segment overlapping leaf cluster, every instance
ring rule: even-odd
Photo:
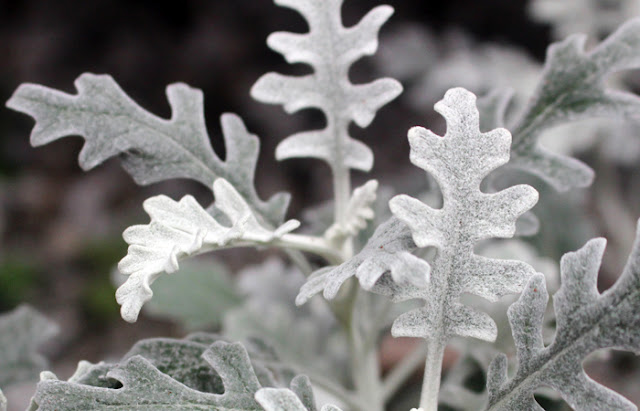
[[[310,410],[316,410],[309,382],[306,377],[296,377],[284,367],[273,369],[262,364],[278,362],[269,348],[258,341],[249,344],[249,352],[239,343],[227,343],[217,335],[198,333],[189,336],[183,340],[163,339],[140,340],[119,362],[114,364],[81,362],[75,374],[67,381],[60,381],[52,373],[43,373],[30,409],[42,411],[60,409],[60,397],[64,397],[65,410],[159,409],[172,410],[262,410],[262,399],[256,395],[266,387],[278,387],[279,392],[284,392],[297,398]]]
[[[140,185],[177,177],[190,178],[212,188],[216,203],[206,210],[189,195],[178,201],[158,195],[143,204],[152,222],[131,227],[123,234],[131,248],[118,267],[129,277],[116,293],[125,321],[135,321],[143,304],[152,297],[151,284],[162,272],[176,272],[180,258],[227,247],[275,245],[313,252],[333,265],[316,270],[301,288],[295,303],[303,304],[318,292],[333,300],[350,277],[357,277],[362,288],[392,297],[392,301],[422,300],[425,305],[398,316],[391,329],[393,336],[421,337],[439,346],[440,356],[451,337],[458,336],[494,341],[498,330],[491,316],[461,301],[462,294],[471,294],[493,301],[526,288],[520,300],[508,311],[518,355],[518,371],[509,380],[505,355],[493,361],[488,376],[487,410],[540,409],[532,395],[541,386],[551,386],[578,410],[635,410],[629,401],[587,378],[580,363],[593,350],[611,347],[640,352],[640,238],[618,283],[601,296],[596,290],[596,278],[605,243],[594,239],[578,252],[567,254],[562,261],[563,286],[554,298],[558,327],[554,342],[545,348],[540,331],[548,298],[544,278],[525,262],[482,257],[473,250],[481,240],[512,237],[517,219],[537,202],[537,191],[523,184],[495,192],[484,192],[480,186],[489,173],[506,164],[536,174],[560,191],[590,185],[594,171],[577,160],[555,154],[539,146],[540,133],[560,123],[597,116],[640,115],[639,97],[604,86],[610,72],[640,67],[640,19],[626,24],[595,49],[585,52],[585,37],[574,36],[551,47],[538,91],[513,124],[513,135],[497,126],[504,124],[510,96],[494,93],[485,102],[481,119],[472,93],[460,88],[449,90],[435,108],[447,121],[447,133],[442,137],[418,126],[410,130],[411,161],[434,177],[442,193],[443,205],[439,210],[404,194],[389,201],[394,217],[379,225],[362,250],[352,258],[349,241],[372,219],[378,181],[371,181],[351,192],[349,170],[369,171],[373,164],[372,150],[349,135],[348,124],[370,125],[378,109],[401,93],[400,83],[388,78],[365,84],[351,84],[348,73],[353,63],[376,50],[378,30],[394,11],[389,6],[377,6],[353,27],[343,27],[340,11],[342,0],[275,0],[276,4],[297,10],[309,23],[309,33],[273,33],[267,43],[292,63],[309,64],[314,73],[299,77],[268,73],[253,86],[252,95],[260,101],[283,105],[288,112],[317,107],[327,116],[325,129],[302,132],[284,139],[276,150],[276,158],[310,157],[325,160],[334,172],[337,216],[321,238],[290,234],[300,224],[295,220],[284,221],[289,196],[282,194],[261,201],[253,184],[259,143],[236,115],[224,114],[221,119],[227,154],[224,162],[212,150],[204,124],[202,93],[181,83],[166,88],[173,115],[169,120],[156,117],[135,104],[110,77],[85,74],[77,79],[75,96],[29,83],[18,88],[6,105],[36,118],[31,144],[41,145],[68,135],[81,134],[86,140],[78,161],[86,170],[116,156]],[[300,376],[260,340],[249,341],[249,350],[208,334],[194,334],[183,340],[156,339],[139,342],[119,363],[80,364],[70,381],[60,381],[52,373],[43,373],[30,410],[56,410],[63,397],[66,409],[268,410],[316,411],[309,378]],[[317,339],[306,318],[300,320],[255,297],[253,303],[243,302],[226,318],[226,330],[256,320],[255,310],[275,314],[251,331],[268,333],[279,327],[300,327],[277,342],[285,346],[305,332]],[[368,315],[383,324],[387,306],[369,308],[377,300],[350,293],[346,306],[329,305],[352,341],[375,342],[386,323],[361,332],[367,326],[353,322]],[[368,347],[352,349],[357,364],[376,350]],[[280,265],[271,282],[295,282]],[[356,379],[355,389],[335,390],[348,402],[360,387]],[[417,254],[435,247],[435,256],[428,262]],[[6,346],[31,351],[37,338],[27,344]],[[308,355],[319,341],[310,341],[300,355]],[[37,361],[26,365],[28,373],[41,366]],[[371,402],[380,409],[385,399],[380,396]],[[356,398],[352,405],[370,408]],[[0,410],[7,405],[0,391]],[[340,411],[328,404],[321,411]],[[430,344],[428,362],[436,352]],[[382,387],[375,374],[373,388]],[[376,363],[368,371],[377,373]]]

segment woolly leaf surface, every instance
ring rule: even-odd
[[[553,343],[545,347],[542,341],[542,322],[548,297],[543,276],[533,277],[517,303],[510,307],[509,316],[517,349],[518,369],[514,377],[508,381],[506,372],[507,362],[506,357],[500,356],[493,361],[488,375],[489,410],[535,409],[536,404],[532,393],[543,385],[555,389],[572,408],[582,410],[637,410],[636,406],[620,395],[591,379],[583,370],[582,363],[586,356],[599,349],[612,348],[640,353],[640,238],[639,233],[622,275],[612,287],[600,295],[597,289],[597,275],[606,243],[604,239],[591,240],[580,250],[565,254],[561,263],[562,286],[554,296],[554,304],[557,320],[557,331]]]
[[[262,410],[254,398],[255,394],[262,386],[246,350],[241,344],[218,341],[201,351],[200,344],[185,342],[178,347],[172,341],[150,340],[146,347],[138,345],[121,363],[108,370],[107,377],[118,381],[121,385],[117,388],[108,388],[85,385],[75,382],[60,381],[50,374],[45,374],[43,379],[39,384],[34,398],[35,410],[54,410],[60,407],[59,399],[64,396],[66,410],[198,410]],[[202,386],[195,378],[207,379],[217,375],[222,383],[223,393],[215,393],[200,391],[189,387],[175,379],[190,369],[192,382]],[[202,353],[200,363],[181,363],[179,357],[185,355],[191,358],[198,352]],[[170,357],[178,361],[178,365],[170,364]],[[209,367],[204,374],[202,368],[203,364]],[[160,371],[156,364],[163,368],[167,373]],[[145,355],[153,358],[148,360]]]
[[[268,46],[280,53],[291,63],[302,63],[310,65],[315,70],[312,74],[298,77],[269,73],[260,78],[251,90],[252,96],[259,101],[272,104],[282,104],[287,112],[294,112],[306,108],[316,108],[323,111],[327,119],[326,129],[303,132],[291,136],[281,142],[276,151],[276,158],[314,157],[326,161],[335,169],[350,168],[367,171],[371,169],[374,157],[368,146],[348,136],[348,124],[353,121],[362,128],[370,124],[379,108],[398,96],[403,88],[397,81],[387,78],[364,84],[352,84],[348,77],[350,67],[356,61],[375,52],[378,45],[377,35],[381,26],[394,11],[390,6],[379,6],[370,11],[357,25],[347,28],[343,26],[340,13],[342,0],[315,1],[311,0],[276,0],[276,4],[296,10],[307,20],[310,29],[308,33],[277,32],[268,37]]]
[[[353,276],[357,276],[363,288],[370,290],[375,288],[377,281],[388,271],[397,284],[407,284],[426,285],[430,269],[427,262],[411,254],[416,246],[411,236],[411,232],[405,224],[396,218],[391,218],[379,226],[364,248],[356,255],[339,266],[323,268],[313,273],[301,288],[296,300],[296,304],[301,305],[321,291],[326,299],[334,299],[343,283]]]
[[[575,187],[584,187],[590,185],[594,176],[593,170],[578,160],[551,152],[539,145],[538,141],[543,131],[556,125],[577,120],[598,117],[637,117],[640,113],[640,98],[631,93],[608,88],[605,82],[608,75],[615,72],[640,67],[640,18],[626,23],[599,45],[590,51],[585,51],[586,35],[572,35],[565,40],[549,46],[545,67],[538,87],[528,106],[512,128],[513,132],[512,155],[510,165],[530,172],[545,180],[560,192]]]
[[[401,315],[394,323],[392,333],[396,336],[449,339],[452,335],[468,336],[490,341],[495,339],[497,330],[494,321],[486,314],[461,304],[458,300],[463,293],[478,295],[493,302],[505,295],[519,292],[534,272],[533,268],[524,262],[486,258],[474,254],[474,247],[478,241],[496,237],[509,237],[514,235],[516,219],[537,202],[537,192],[529,186],[519,185],[494,193],[483,193],[480,189],[481,182],[489,173],[509,160],[510,134],[506,129],[495,129],[482,134],[479,128],[479,115],[473,94],[461,88],[449,90],[442,101],[435,105],[436,110],[444,116],[447,122],[447,133],[441,137],[421,127],[414,127],[409,133],[412,163],[429,172],[437,181],[443,194],[443,208],[435,209],[414,198],[404,195],[394,197],[390,202],[392,213],[410,228],[414,242],[419,247],[436,246],[437,253],[431,268],[429,285],[399,296],[395,300],[420,297],[425,300],[425,306]]]
[[[241,245],[265,245],[298,227],[299,223],[295,220],[290,220],[274,231],[261,223],[246,201],[228,181],[219,178],[213,185],[217,209],[224,213],[232,223],[230,227],[222,224],[200,206],[192,196],[186,196],[177,202],[165,196],[156,196],[145,201],[144,208],[151,217],[150,224],[129,227],[123,234],[124,238],[130,245],[127,255],[120,262],[118,268],[124,274],[129,276],[127,280],[116,292],[116,300],[122,305],[121,312],[123,318],[130,322],[135,322],[143,304],[152,298],[153,293],[149,285],[163,272],[172,273],[178,269],[178,261],[183,257],[222,248]]]
[[[258,156],[259,144],[257,137],[248,133],[241,119],[234,114],[224,114],[221,119],[226,149],[226,158],[223,162],[213,151],[205,125],[202,92],[181,83],[169,85],[166,92],[173,115],[169,120],[153,115],[136,104],[118,85],[110,76],[85,73],[74,82],[78,93],[73,95],[35,84],[22,84],[7,103],[8,107],[34,117],[36,123],[31,134],[31,145],[39,146],[69,135],[81,135],[86,140],[79,156],[79,164],[86,171],[115,156],[120,157],[124,167],[139,184],[148,184],[171,178],[191,178],[209,187],[218,178],[225,178],[245,197],[252,208],[272,224],[276,225],[282,222],[289,200],[287,195],[278,194],[265,203],[259,198],[254,186],[254,174]]]

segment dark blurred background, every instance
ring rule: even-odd
[[[288,65],[280,55],[269,50],[264,40],[273,31],[305,31],[306,25],[299,15],[268,0],[188,0],[170,3],[137,0],[97,1],[42,0],[0,1],[0,101],[6,101],[21,82],[34,82],[74,94],[73,81],[84,72],[109,73],[134,100],[154,114],[170,117],[164,90],[172,82],[184,82],[204,91],[206,116],[214,150],[223,155],[218,118],[222,112],[237,112],[262,142],[257,188],[263,198],[283,189],[294,194],[289,216],[295,217],[304,208],[332,197],[328,169],[317,161],[290,160],[280,164],[272,157],[276,144],[289,134],[321,124],[321,115],[309,111],[287,116],[279,106],[267,106],[251,100],[248,90],[264,72],[305,73],[308,68]],[[26,115],[0,109],[0,188],[2,236],[0,267],[0,312],[29,301],[60,325],[63,333],[46,351],[60,377],[67,378],[81,358],[94,362],[121,354],[142,336],[180,335],[181,331],[169,323],[144,317],[134,326],[121,321],[109,275],[127,250],[120,233],[128,226],[149,221],[140,204],[145,198],[162,192],[177,198],[188,193],[207,204],[210,193],[195,183],[179,180],[138,188],[114,159],[84,174],[76,162],[82,138],[65,138],[40,148],[31,148],[28,136],[34,121]],[[527,14],[527,0],[450,0],[444,1],[400,0],[388,2],[397,12],[383,28],[381,37],[408,22],[423,24],[438,38],[456,30],[467,33],[476,43],[490,42],[522,48],[534,60],[543,61],[545,48],[552,41],[550,27],[533,21]],[[356,182],[373,177],[402,191],[419,190],[425,174],[409,164],[406,131],[412,126],[441,121],[431,112],[419,113],[400,99],[383,108],[367,130],[353,129],[353,135],[368,143],[376,154],[376,164],[370,175],[356,174]],[[370,0],[344,0],[344,24],[351,25],[379,2]],[[355,81],[366,81],[385,75],[370,57],[356,64],[351,73]],[[259,253],[231,252],[224,254],[232,268],[261,258]]]

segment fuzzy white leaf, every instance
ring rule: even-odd
[[[314,69],[314,74],[298,77],[269,73],[258,80],[251,90],[252,96],[259,101],[272,104],[282,104],[287,112],[294,112],[306,108],[317,108],[323,111],[328,123],[325,129],[299,133],[289,137],[279,144],[275,154],[279,160],[297,157],[310,157],[324,159],[335,169],[351,168],[368,171],[373,165],[373,154],[367,146],[348,135],[348,124],[353,121],[362,128],[369,125],[380,107],[397,97],[403,88],[393,79],[380,79],[368,84],[352,84],[348,77],[350,66],[360,58],[374,53],[378,45],[377,36],[378,30],[394,11],[390,6],[379,6],[369,12],[357,25],[347,28],[343,26],[340,14],[342,0],[315,1],[311,0],[275,0],[276,4],[296,10],[308,21],[310,32],[303,34],[279,32],[271,34],[267,44],[274,50],[283,54],[289,63],[306,63]]]
[[[0,390],[0,411],[6,411],[7,409],[7,402],[6,398],[3,394],[1,388]]]
[[[327,241],[340,244],[343,239],[350,236],[355,236],[358,232],[366,227],[367,221],[373,219],[375,215],[372,206],[376,199],[376,193],[379,183],[375,180],[370,180],[364,185],[355,189],[347,205],[345,213],[344,223],[336,223],[329,227],[324,235]]]
[[[216,207],[226,215],[233,225],[228,227],[219,223],[190,196],[185,196],[178,203],[166,196],[153,197],[145,201],[144,207],[151,218],[150,224],[129,227],[122,235],[130,245],[128,255],[121,260],[118,267],[122,273],[130,277],[116,292],[116,300],[122,305],[121,314],[126,321],[135,322],[143,304],[152,297],[151,284],[162,272],[172,273],[177,270],[179,259],[196,254],[230,246],[267,244],[271,241],[298,227],[299,223],[292,219],[275,231],[261,224],[245,200],[230,183],[223,179],[219,179],[214,182],[213,189],[216,199]]]
[[[411,284],[418,286],[424,286],[428,280],[430,268],[427,262],[411,254],[416,246],[406,225],[396,218],[391,218],[378,227],[367,244],[357,255],[337,267],[326,267],[315,272],[301,288],[296,300],[296,304],[301,305],[308,301],[315,294],[322,292],[325,298],[334,299],[343,283],[353,276],[357,276],[363,288],[370,290],[375,289],[376,284],[383,274],[389,272],[395,282],[400,285]],[[381,290],[377,292],[386,293]]]
[[[173,115],[169,120],[158,117],[148,112],[135,103],[110,76],[85,73],[74,82],[79,94],[71,95],[36,84],[22,84],[7,103],[8,107],[35,117],[36,123],[31,135],[31,145],[39,146],[69,135],[82,135],[86,140],[79,156],[80,166],[87,171],[111,157],[119,156],[125,168],[139,184],[148,184],[171,178],[191,178],[209,187],[216,178],[224,178],[238,190],[256,212],[273,225],[279,225],[284,218],[289,199],[289,195],[279,194],[264,202],[258,196],[254,186],[254,176],[259,150],[259,142],[257,137],[248,133],[241,119],[233,114],[224,114],[221,118],[227,157],[224,162],[213,152],[205,125],[202,92],[181,83],[169,85],[166,91]]]
[[[536,204],[538,194],[532,187],[521,185],[491,194],[480,192],[480,184],[489,173],[509,160],[510,135],[506,129],[497,129],[484,133],[479,130],[479,115],[475,105],[475,95],[463,89],[450,89],[435,107],[447,120],[447,132],[443,138],[423,128],[415,127],[409,132],[412,162],[430,173],[438,182],[442,192],[444,205],[441,209],[434,209],[416,199],[403,195],[394,197],[390,202],[391,211],[410,228],[416,245],[420,247],[433,246],[437,248],[429,285],[397,299],[421,297],[426,302],[424,307],[405,313],[396,320],[392,329],[393,335],[432,338],[446,340],[453,335],[470,336],[490,341],[496,338],[496,325],[488,315],[462,305],[458,300],[463,293],[470,293],[494,301],[507,294],[518,293],[535,270],[527,264],[517,261],[492,259],[475,255],[473,250],[478,241],[496,237],[509,237],[514,235],[516,218]]]
[[[555,389],[571,407],[580,410],[621,410],[630,411],[638,409],[631,402],[589,378],[582,368],[582,362],[587,355],[599,349],[612,348],[640,353],[640,238],[640,225],[632,252],[622,275],[610,289],[600,295],[597,289],[597,275],[606,243],[604,239],[591,240],[580,250],[565,254],[561,263],[562,284],[560,289],[554,296],[554,303],[557,319],[557,332],[552,344],[545,347],[542,340],[542,322],[548,298],[544,278],[540,275],[533,277],[519,300],[509,308],[509,317],[518,354],[518,371],[512,379],[507,380],[507,361],[505,356],[499,356],[492,363],[488,377],[489,403],[487,410],[530,409],[536,404],[533,395],[535,390],[544,385]]]

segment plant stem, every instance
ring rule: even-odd
[[[427,355],[425,363],[425,369],[422,389],[421,393],[420,408],[426,411],[437,411],[438,407],[438,396],[441,379],[442,363],[444,355],[444,351],[446,346],[446,340],[441,334],[427,341]]]
[[[323,238],[319,237],[288,233],[271,241],[271,245],[290,248],[313,253],[326,259],[331,265],[341,264],[345,259],[342,253],[326,242]]]
[[[350,320],[345,329],[348,333],[348,337],[350,353],[352,378],[356,393],[361,400],[365,402],[367,406],[363,411],[383,411],[384,403],[382,396],[382,391],[377,346],[365,343],[371,337],[363,334],[358,326],[360,319],[356,317],[356,312],[355,307],[362,302],[365,292],[356,284],[354,290],[349,297],[352,300]]]
[[[295,266],[301,271],[306,278],[313,272],[313,268],[311,264],[304,254],[299,251],[295,250],[285,250],[286,255],[287,255]]]
[[[416,370],[421,365],[422,365],[427,354],[427,345],[423,342],[408,355],[403,358],[388,374],[383,382],[382,391],[383,400],[386,402],[390,400],[400,387]]]

